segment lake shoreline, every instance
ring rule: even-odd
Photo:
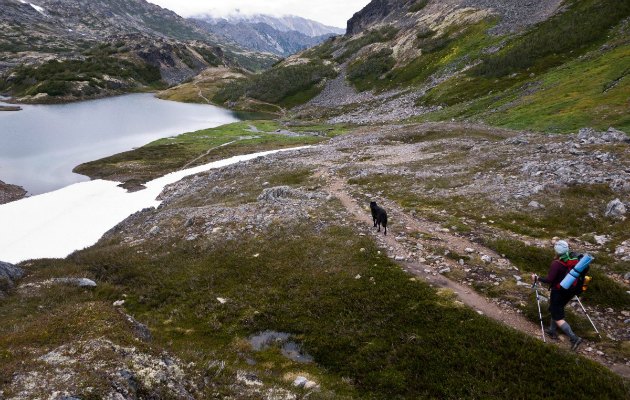
[[[87,176],[80,176],[71,171],[77,165],[109,155],[131,150],[155,140],[233,122],[238,121],[232,112],[216,106],[165,101],[155,97],[153,93],[138,93],[67,104],[51,105],[23,105],[23,111],[16,113],[0,113],[0,125],[2,129],[0,136],[0,159],[2,163],[0,178],[5,182],[21,186],[33,195],[49,192],[77,182],[90,180]],[[4,97],[0,106],[12,106],[11,100]]]
[[[22,110],[22,107],[18,106],[8,106],[0,105],[0,111],[5,111],[9,112],[13,111],[13,112]]]
[[[156,95],[162,90],[158,88],[145,88],[146,90],[141,89],[137,90],[119,92],[117,91],[105,91],[93,95],[76,97],[77,96],[51,96],[45,93],[39,93],[35,96],[30,95],[22,97],[4,96],[6,98],[0,100],[6,103],[18,105],[45,105],[68,104],[85,102],[133,94],[153,94],[155,98],[161,99]]]

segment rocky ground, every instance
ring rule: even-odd
[[[4,182],[0,181],[0,204],[4,204],[13,201],[18,200],[26,196],[27,192],[26,190],[19,186],[4,183]]]
[[[622,297],[630,295],[630,241],[627,214],[630,203],[630,157],[628,137],[620,131],[598,132],[588,129],[566,136],[511,131],[468,124],[440,124],[366,126],[321,145],[291,153],[279,154],[188,177],[164,189],[161,207],[136,213],[107,233],[98,246],[105,248],[115,242],[142,255],[147,247],[157,249],[146,257],[158,259],[179,245],[208,250],[233,242],[243,235],[264,239],[285,226],[350,227],[361,236],[376,241],[379,249],[411,276],[454,295],[454,301],[538,339],[541,329],[531,311],[536,304],[528,274],[546,268],[551,258],[545,258],[554,236],[561,235],[578,251],[589,252],[610,263],[596,263],[601,282],[608,282]],[[113,303],[120,311],[109,318],[134,331],[131,341],[89,336],[79,341],[46,348],[37,356],[41,366],[18,374],[7,389],[11,399],[34,398],[38,386],[55,387],[54,399],[74,395],[80,377],[98,378],[84,366],[99,364],[98,379],[110,381],[107,398],[123,399],[145,394],[198,399],[205,382],[221,375],[226,363],[219,358],[207,363],[205,379],[196,367],[173,355],[142,344],[152,335],[147,328],[125,313],[125,297]],[[583,317],[578,304],[570,304],[575,331],[587,339],[577,352],[602,364],[626,378],[630,377],[629,331],[630,313],[628,297],[613,305],[584,297],[584,305],[603,336],[600,340]],[[286,373],[284,378],[294,390],[267,384],[253,370],[243,369],[225,378],[232,397],[292,399],[320,390],[318,380],[307,373]],[[543,224],[559,202],[573,211],[582,206],[595,220],[606,222],[580,234]],[[520,263],[515,256],[491,244],[505,238],[518,247],[528,247],[543,254],[543,267]],[[33,298],[41,291],[54,290],[55,285],[82,285],[83,280],[61,281],[57,278],[36,281],[32,278],[18,286],[17,295]],[[375,231],[367,205],[373,199],[389,212],[388,236]],[[236,300],[217,296],[218,305]],[[568,349],[568,340],[562,338],[556,345]],[[586,191],[571,198],[576,187]],[[548,293],[542,290],[544,310]],[[374,278],[356,275],[357,280]]]
[[[305,118],[325,118],[329,124],[347,123],[354,124],[375,124],[401,121],[442,109],[441,105],[428,107],[417,105],[417,100],[432,88],[462,72],[457,68],[450,68],[435,74],[426,79],[426,83],[420,87],[405,90],[395,89],[376,94],[371,91],[358,92],[347,80],[346,73],[346,65],[342,65],[340,74],[336,78],[325,83],[324,89],[314,98],[304,105],[290,110],[296,117]]]
[[[211,235],[230,239],[243,229],[261,235],[286,220],[313,221],[317,203],[341,198],[344,208],[334,218],[356,224],[365,235],[374,235],[382,248],[405,269],[441,286],[455,288],[463,302],[533,335],[540,335],[539,327],[523,318],[525,305],[533,301],[529,273],[484,244],[484,239],[508,236],[522,244],[544,249],[549,248],[552,237],[530,236],[508,229],[484,215],[503,215],[520,209],[526,213],[551,207],[559,199],[547,194],[572,186],[606,185],[612,192],[592,212],[603,218],[625,221],[630,199],[630,160],[628,156],[628,138],[623,132],[612,130],[601,133],[586,129],[575,135],[563,136],[515,132],[463,124],[426,124],[364,128],[355,134],[334,139],[329,144],[302,151],[298,154],[251,161],[208,174],[185,179],[164,191],[162,208],[134,216],[111,232],[123,236],[131,246],[148,241],[178,239],[192,241]],[[630,310],[587,305],[587,309],[605,336],[604,342],[589,343],[579,351],[628,375],[630,367],[630,357],[612,349],[629,341]],[[260,164],[291,171],[308,168],[317,179],[315,185],[300,188],[272,187],[260,175],[251,183],[259,190],[255,203],[247,201],[256,189],[211,183],[237,176]],[[611,253],[627,264],[619,271],[605,270],[611,279],[624,287],[626,297],[630,294],[628,267],[629,238],[624,230],[615,232],[588,232],[595,240],[569,236],[571,245],[582,251]],[[374,198],[390,211],[389,236],[376,235],[370,227],[367,203]],[[200,196],[212,203],[221,199],[243,200],[244,204],[229,206],[224,203],[207,208],[184,208],[180,206]],[[451,199],[455,202],[463,197],[475,203],[470,215],[452,219],[456,208],[438,200]],[[400,193],[410,191],[406,195],[427,201],[424,207],[410,207]],[[436,133],[459,132],[455,137],[429,137]],[[582,313],[576,302],[570,306],[576,313]],[[489,296],[488,288],[501,289]],[[186,222],[174,224],[175,219]]]

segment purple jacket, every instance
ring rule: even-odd
[[[556,288],[565,277],[569,270],[566,266],[562,264],[559,260],[555,259],[552,263],[549,270],[547,277],[540,277],[539,280],[544,283],[549,284],[552,289]]]

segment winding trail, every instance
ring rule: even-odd
[[[396,260],[405,271],[424,280],[435,287],[450,289],[456,295],[458,300],[479,313],[509,326],[528,335],[543,340],[540,326],[531,322],[515,310],[510,308],[503,308],[476,292],[471,288],[437,273],[427,265],[419,261],[415,261],[410,257],[399,256],[405,260]],[[465,248],[472,248],[479,252],[499,258],[499,256],[491,250],[465,238],[444,232],[438,224],[409,215],[402,210],[396,203],[385,200],[384,206],[396,220],[396,225],[408,231],[416,231],[428,234],[436,238],[449,249],[463,253]],[[316,171],[316,176],[326,181],[325,190],[338,199],[349,213],[359,222],[371,226],[373,222],[368,207],[364,208],[350,195],[343,180],[334,176],[324,167]],[[387,249],[390,256],[408,254],[409,250],[393,235],[391,230],[388,236],[373,231],[374,236],[380,246]],[[578,352],[582,355],[599,363],[626,379],[630,379],[630,367],[623,364],[612,364],[593,352],[586,352],[582,347]],[[547,338],[547,342],[569,349],[569,344],[567,340],[553,341]],[[444,259],[443,264],[449,264],[451,268],[457,268],[456,261],[448,259]]]
[[[206,103],[211,104],[212,104],[210,100],[203,95],[202,90],[198,85],[196,82],[192,84],[198,89],[198,96],[202,98]]]
[[[180,170],[184,170],[191,167],[192,166],[198,161],[206,157],[213,151],[222,147],[224,147],[237,142],[239,140],[235,140],[220,145],[215,147],[211,148],[199,156],[190,161],[182,167],[181,166]]]

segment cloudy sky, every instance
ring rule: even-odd
[[[275,15],[296,15],[321,22],[328,25],[345,28],[347,20],[356,12],[368,4],[370,0],[292,0],[173,0],[147,0],[153,3],[172,10],[184,17],[202,13],[208,13],[218,16],[234,13],[236,9],[245,14],[254,14],[259,13]]]

